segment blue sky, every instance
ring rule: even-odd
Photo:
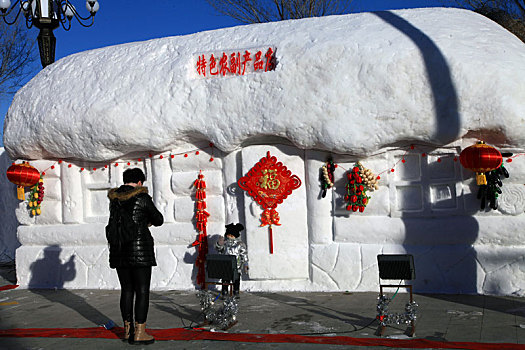
[[[81,51],[130,42],[147,40],[161,37],[183,35],[208,30],[239,25],[236,21],[228,17],[217,14],[211,6],[204,0],[151,0],[142,2],[146,6],[139,6],[140,1],[120,0],[99,0],[100,9],[96,16],[94,25],[89,28],[84,28],[74,21],[70,32],[59,28],[54,31],[57,40],[56,51],[56,60]],[[447,0],[354,0],[352,12],[373,11],[393,9],[438,6],[442,6]],[[11,103],[12,95],[0,101],[0,119],[3,127],[4,117]],[[85,0],[70,0],[83,15],[87,14],[85,7]],[[38,29],[32,28],[31,33],[35,38],[38,33]],[[38,58],[35,75],[41,68]]]

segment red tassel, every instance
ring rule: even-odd
[[[270,254],[273,254],[273,236],[272,225],[269,225],[269,238],[270,250]]]

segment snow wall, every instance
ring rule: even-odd
[[[506,165],[512,177],[504,181],[498,211],[480,211],[474,175],[454,160],[464,148],[482,139],[504,151],[519,153],[524,151],[525,45],[496,24],[470,11],[451,9],[419,9],[321,18],[246,26],[117,46],[70,56],[46,68],[17,93],[4,124],[4,145],[12,158],[27,159],[45,175],[46,195],[40,216],[30,217],[26,202],[19,203],[16,258],[18,283],[23,287],[118,289],[116,272],[108,268],[108,251],[103,230],[108,218],[107,189],[121,185],[122,171],[129,166],[145,169],[150,194],[165,217],[165,225],[151,230],[155,239],[158,265],[153,272],[152,289],[194,289],[196,249],[189,246],[195,239],[193,182],[202,170],[207,184],[208,233],[212,244],[230,222],[243,222],[246,228],[243,237],[248,246],[250,270],[242,283],[243,290],[379,291],[378,254],[410,253],[415,257],[416,278],[413,282],[416,292],[524,295],[525,162],[522,157]],[[278,208],[282,226],[274,226],[274,254],[269,253],[268,229],[260,226],[261,208],[237,186],[237,180],[269,151],[303,182]],[[275,48],[276,69],[237,77],[200,78],[195,69],[197,57],[219,51],[242,52],[255,48]],[[346,171],[358,160],[376,173],[382,172],[379,190],[370,193],[370,203],[362,214],[345,210]],[[330,156],[339,166],[335,173],[335,188],[324,198],[320,197],[319,169]],[[217,148],[206,147],[211,140]]]
[[[6,171],[12,163],[12,161],[5,151],[3,147],[0,147],[0,168],[2,172],[0,176],[0,213],[2,213],[2,223],[0,226],[0,264],[10,263],[15,260],[15,249],[20,246],[16,233],[19,225],[15,215],[15,211],[19,204],[16,195],[16,186],[7,179]]]
[[[119,287],[116,272],[108,268],[108,252],[104,231],[108,216],[107,189],[121,185],[122,171],[129,166],[143,168],[147,176],[147,184],[157,206],[164,213],[165,225],[151,228],[155,241],[158,266],[154,268],[152,289],[194,289],[196,249],[189,246],[197,238],[194,223],[195,200],[192,185],[201,170],[206,180],[209,243],[213,243],[224,231],[224,224],[242,221],[246,227],[243,237],[249,250],[250,270],[242,284],[244,290],[357,291],[378,291],[379,277],[376,256],[380,254],[414,254],[416,271],[415,290],[419,292],[450,293],[523,294],[525,264],[523,257],[525,193],[523,183],[525,179],[525,163],[516,161],[506,166],[512,176],[504,181],[498,211],[480,211],[474,175],[452,159],[474,140],[466,140],[447,147],[435,149],[427,155],[395,149],[374,157],[359,160],[370,169],[388,169],[402,159],[395,171],[382,174],[379,191],[369,192],[370,202],[363,213],[347,212],[344,200],[346,180],[345,169],[351,169],[357,158],[319,151],[301,150],[292,145],[281,144],[248,146],[230,153],[201,149],[198,156],[192,151],[187,158],[179,154],[194,149],[194,145],[172,151],[178,156],[152,159],[123,159],[101,170],[82,170],[102,166],[98,163],[61,164],[49,169],[56,162],[42,160],[30,162],[41,170],[46,169],[46,192],[41,216],[30,217],[26,202],[21,203],[16,215],[22,225],[18,229],[18,239],[22,245],[16,251],[18,283],[23,287],[115,289]],[[274,226],[274,254],[269,254],[268,227],[259,227],[262,210],[236,183],[268,150],[304,182],[278,208],[282,226]],[[320,195],[319,170],[330,155],[339,166],[335,172],[335,187],[322,199]]]

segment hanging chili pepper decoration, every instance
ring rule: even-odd
[[[198,176],[193,185],[196,189],[195,197],[196,199],[196,211],[195,215],[196,223],[196,228],[199,233],[197,239],[192,244],[193,247],[197,247],[198,251],[198,255],[195,264],[197,268],[197,278],[196,282],[203,290],[205,286],[205,271],[206,255],[208,252],[207,229],[207,222],[210,215],[206,210],[206,204],[205,200],[206,196],[206,184],[204,180],[204,176],[201,171],[200,171]]]
[[[269,240],[270,254],[273,254],[273,234],[272,225],[280,226],[279,219],[279,215],[275,208],[295,190],[300,187],[301,181],[296,175],[292,175],[291,171],[280,162],[277,162],[276,156],[271,156],[268,150],[266,157],[264,157],[249,170],[246,176],[241,177],[238,181],[239,187],[244,190],[263,208],[263,212],[261,216],[261,227],[265,226],[269,226]]]
[[[370,198],[366,193],[367,188],[364,182],[362,175],[365,174],[362,166],[360,162],[356,162],[352,170],[347,173],[348,182],[347,186],[347,193],[345,196],[345,201],[347,201],[347,205],[346,209],[349,211],[358,212],[356,211],[363,212]]]
[[[31,190],[31,194],[28,206],[32,217],[33,216],[41,215],[41,204],[44,198],[44,196],[43,175],[41,174],[37,184],[34,185]]]
[[[502,165],[494,170],[484,173],[486,180],[486,184],[479,186],[477,197],[481,201],[480,205],[480,209],[483,211],[488,203],[490,209],[497,210],[498,206],[498,202],[497,200],[499,196],[502,192],[501,188],[503,185],[502,180],[501,182],[502,177],[507,178],[510,176],[506,168]]]

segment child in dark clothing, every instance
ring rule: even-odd
[[[220,237],[218,242],[216,242],[215,247],[218,253],[226,255],[234,255],[237,259],[237,269],[239,273],[238,278],[233,281],[234,287],[234,293],[235,297],[239,298],[240,280],[240,276],[244,267],[245,272],[248,270],[248,259],[246,246],[239,237],[241,232],[245,227],[240,223],[234,224],[232,223],[225,226],[226,230],[224,237]],[[227,294],[227,286],[223,285],[222,290],[222,294],[223,296]],[[231,281],[227,280],[223,280],[223,283],[230,283]]]

